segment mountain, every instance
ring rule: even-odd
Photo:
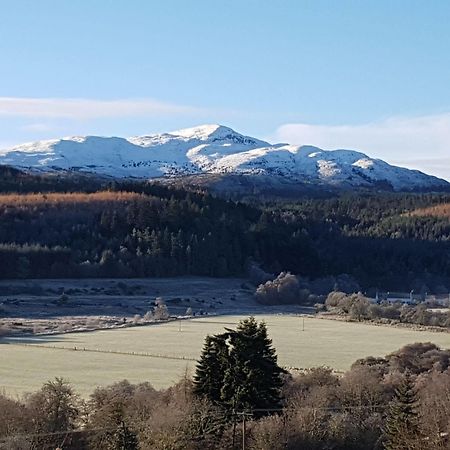
[[[229,177],[244,176],[252,182],[275,183],[287,185],[330,186],[347,188],[358,187],[375,187],[397,190],[448,189],[450,185],[447,181],[413,170],[397,167],[378,159],[371,158],[363,153],[351,150],[338,150],[328,151],[312,146],[297,146],[286,144],[273,144],[251,137],[242,135],[227,127],[219,125],[204,125],[167,133],[133,137],[129,138],[88,136],[57,139],[24,144],[0,151],[0,164],[35,172],[91,173],[107,177],[148,179],[153,178],[177,179],[181,177],[223,179]]]

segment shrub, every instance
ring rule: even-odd
[[[307,300],[309,295],[309,291],[305,289],[301,289],[297,277],[288,272],[281,272],[274,281],[267,281],[267,282],[258,286],[255,295],[257,301],[263,304],[298,304],[305,303]]]

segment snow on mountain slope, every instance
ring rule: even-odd
[[[329,185],[368,186],[381,183],[387,183],[397,190],[449,186],[446,181],[419,172],[393,166],[381,160],[373,159],[360,152],[348,150],[327,151],[311,146],[296,146],[285,144],[272,145],[267,142],[239,134],[230,128],[218,125],[205,125],[167,133],[128,138],[87,136],[66,138],[25,144],[0,151],[0,163],[18,168],[44,172],[56,170],[89,172],[112,177],[125,177],[148,178],[203,174],[229,174],[268,175],[285,179],[295,183],[316,183]]]

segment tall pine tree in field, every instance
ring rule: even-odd
[[[199,396],[207,398],[215,403],[221,403],[221,392],[223,375],[228,365],[228,350],[226,342],[227,334],[221,334],[213,336],[206,336],[205,343],[200,358],[197,365],[196,372],[194,376],[194,393]]]
[[[394,398],[390,405],[384,431],[384,448],[387,450],[421,450],[416,409],[417,398],[413,382],[410,375],[406,374],[404,378],[396,390]]]
[[[281,375],[285,372],[277,363],[277,356],[267,333],[267,328],[264,322],[259,323],[252,317],[240,322],[236,330],[227,329],[226,333],[207,338],[197,369],[194,379],[194,392],[201,396],[205,396],[214,402],[229,410],[247,410],[269,409],[278,407],[280,403],[280,390],[282,383]]]

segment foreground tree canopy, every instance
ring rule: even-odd
[[[168,389],[157,391],[148,383],[134,384],[124,381],[96,389],[86,400],[78,397],[67,381],[59,379],[46,383],[39,391],[20,399],[0,395],[0,448],[11,450],[53,450],[58,447],[67,450],[228,450],[239,448],[243,440],[248,450],[383,450],[427,450],[448,449],[450,445],[450,351],[440,349],[432,344],[412,344],[383,358],[370,357],[356,361],[349,370],[338,376],[331,369],[323,367],[313,368],[296,375],[282,377],[280,410],[246,416],[246,434],[233,419],[242,420],[241,416],[234,416],[227,403],[208,400],[208,396],[219,395],[211,377],[216,373],[221,384],[226,382],[224,374],[214,370],[204,352],[201,360],[203,367],[211,367],[210,376],[205,376],[204,390],[198,393],[199,383],[186,378]],[[257,391],[245,390],[266,404],[278,401],[279,397],[267,390],[270,377],[264,377],[265,383],[259,383],[251,376],[243,381]],[[260,334],[262,346],[265,327],[250,320],[237,332],[246,338]],[[278,392],[278,376],[271,388]],[[270,352],[268,367],[273,367],[272,351]],[[205,343],[206,348],[216,337],[210,337]],[[243,406],[247,401],[243,395],[240,399]],[[249,367],[242,369],[249,375]],[[208,352],[214,360],[214,352]],[[220,342],[218,348],[225,348]]]

